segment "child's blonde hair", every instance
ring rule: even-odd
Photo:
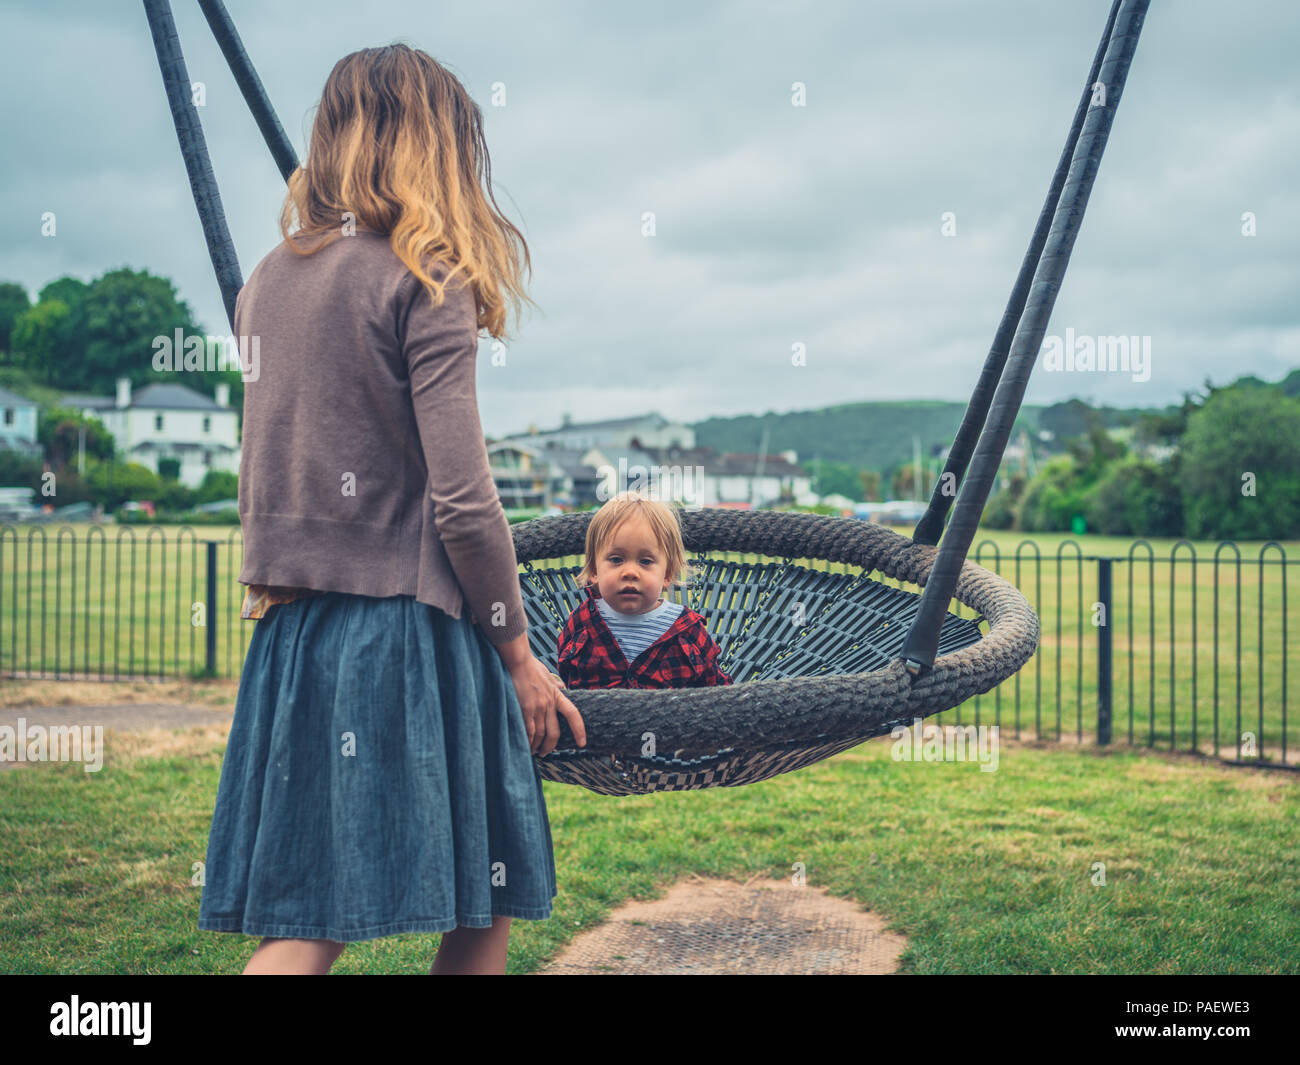
[[[666,574],[674,586],[689,583],[693,578],[693,569],[686,561],[686,553],[681,534],[680,523],[674,507],[636,491],[626,491],[616,495],[606,502],[591,519],[586,534],[584,566],[578,576],[578,585],[583,588],[597,581],[596,560],[619,527],[630,517],[640,516],[648,523],[658,546],[667,559]]]

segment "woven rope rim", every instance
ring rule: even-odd
[[[990,631],[977,643],[937,658],[932,669],[918,679],[910,676],[899,657],[874,672],[760,680],[724,687],[649,690],[645,689],[568,690],[566,694],[583,716],[588,745],[578,749],[562,717],[559,749],[577,749],[587,754],[634,753],[651,733],[657,749],[751,749],[825,735],[872,737],[987,692],[1021,668],[1038,647],[1039,619],[1020,591],[1005,579],[967,559],[962,568],[954,598],[987,618]],[[795,512],[689,508],[677,510],[687,553],[737,552],[844,563],[923,587],[938,551],[870,521]],[[511,527],[519,563],[584,554],[587,528],[594,510],[521,522]]]

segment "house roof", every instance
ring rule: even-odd
[[[507,438],[488,445],[488,451],[513,449],[526,452],[559,468],[569,476],[590,478],[597,467],[582,463],[583,457],[595,449],[616,469],[622,458],[629,470],[635,467],[701,466],[706,474],[716,476],[754,476],[758,474],[759,457],[758,453],[733,453],[721,454],[713,447],[690,448],[637,446],[619,447],[605,446],[572,448],[528,443],[518,438]],[[781,453],[769,453],[763,457],[763,475],[787,478],[808,475],[800,465],[790,463]]]
[[[660,465],[700,465],[707,469],[716,464],[719,456],[717,450],[709,445],[691,448],[673,447],[656,447],[640,445],[640,449]]]
[[[218,406],[213,398],[183,385],[172,383],[154,383],[132,392],[131,407],[206,410],[228,411],[232,408]]]
[[[596,467],[584,463],[581,459],[593,449],[588,447],[574,448],[548,446],[541,449],[541,454],[548,460],[560,468],[565,475],[577,480],[584,481],[597,479]]]
[[[707,472],[720,475],[754,475],[758,473],[759,457],[758,453],[730,453],[719,456],[712,464],[705,463]],[[791,463],[780,454],[768,454],[763,457],[762,469],[763,475],[778,476],[801,476],[806,474],[800,466]]]
[[[671,423],[658,412],[650,412],[643,415],[595,421],[571,422],[549,429],[539,430],[538,435],[547,435],[575,431],[626,428],[649,424],[658,429]],[[535,434],[520,434],[510,439],[526,439]]]
[[[525,442],[516,438],[505,439],[488,442],[486,448],[489,454],[499,451],[511,450],[523,452],[539,457],[543,454],[543,450],[539,445]]]
[[[129,408],[183,410],[203,410],[234,413],[234,408],[219,406],[213,398],[184,385],[170,382],[150,383],[132,392]],[[106,396],[70,393],[61,397],[60,403],[96,409],[112,409],[116,407],[116,396]]]
[[[39,406],[34,401],[18,395],[0,387],[0,406],[7,407],[34,407]]]
[[[681,466],[694,465],[702,466],[707,474],[718,476],[757,476],[759,457],[757,453],[733,453],[719,454],[714,447],[680,448],[664,448],[644,447],[640,449],[651,456],[655,464],[667,466],[677,465]],[[763,459],[763,472],[765,476],[784,477],[804,476],[806,472],[800,465],[790,463],[781,453],[769,453]]]

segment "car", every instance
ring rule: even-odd
[[[94,517],[97,505],[88,501],[83,501],[56,508],[53,515],[55,521],[89,521]]]
[[[47,516],[40,506],[19,504],[20,503],[6,503],[0,507],[0,523],[12,523],[35,522],[42,520]]]

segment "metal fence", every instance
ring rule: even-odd
[[[238,527],[224,533],[214,527],[203,529],[204,539],[190,526],[165,530],[159,526],[117,527],[111,539],[102,528],[24,526],[0,525],[0,672],[9,679],[112,680],[238,676],[254,622],[239,619],[244,589],[236,581],[243,553]]]
[[[1037,542],[1025,538],[1008,554],[990,539],[977,544],[972,559],[1016,584],[1040,616],[1042,631],[1039,649],[1023,669],[996,689],[938,717],[944,723],[996,724],[1018,739],[1040,739],[1106,745],[1115,742],[1210,754],[1233,764],[1266,764],[1300,769],[1300,747],[1288,714],[1289,630],[1288,567],[1298,564],[1277,541],[1254,546],[1255,558],[1245,558],[1240,547],[1229,540],[1216,544],[1211,554],[1187,540],[1176,540],[1161,557],[1148,540],[1134,540],[1123,555],[1085,553],[1077,540],[1061,539],[1053,553],[1045,555]]]
[[[1013,737],[1104,745],[1116,742],[1206,753],[1232,763],[1300,766],[1300,746],[1288,716],[1288,567],[1297,563],[1278,542],[1255,546],[1253,559],[1230,541],[1207,550],[1180,539],[1162,557],[1148,540],[1135,540],[1124,555],[1085,554],[1080,542],[1064,538],[1046,553],[1037,541],[1024,539],[1009,553],[990,539],[976,545],[973,559],[1019,586],[1042,619],[1039,650],[1020,672],[995,689],[937,717],[942,724],[994,724]],[[0,525],[0,675],[10,678],[109,680],[238,677],[255,622],[239,618],[244,589],[236,580],[243,558],[239,529],[156,527],[87,528]]]

